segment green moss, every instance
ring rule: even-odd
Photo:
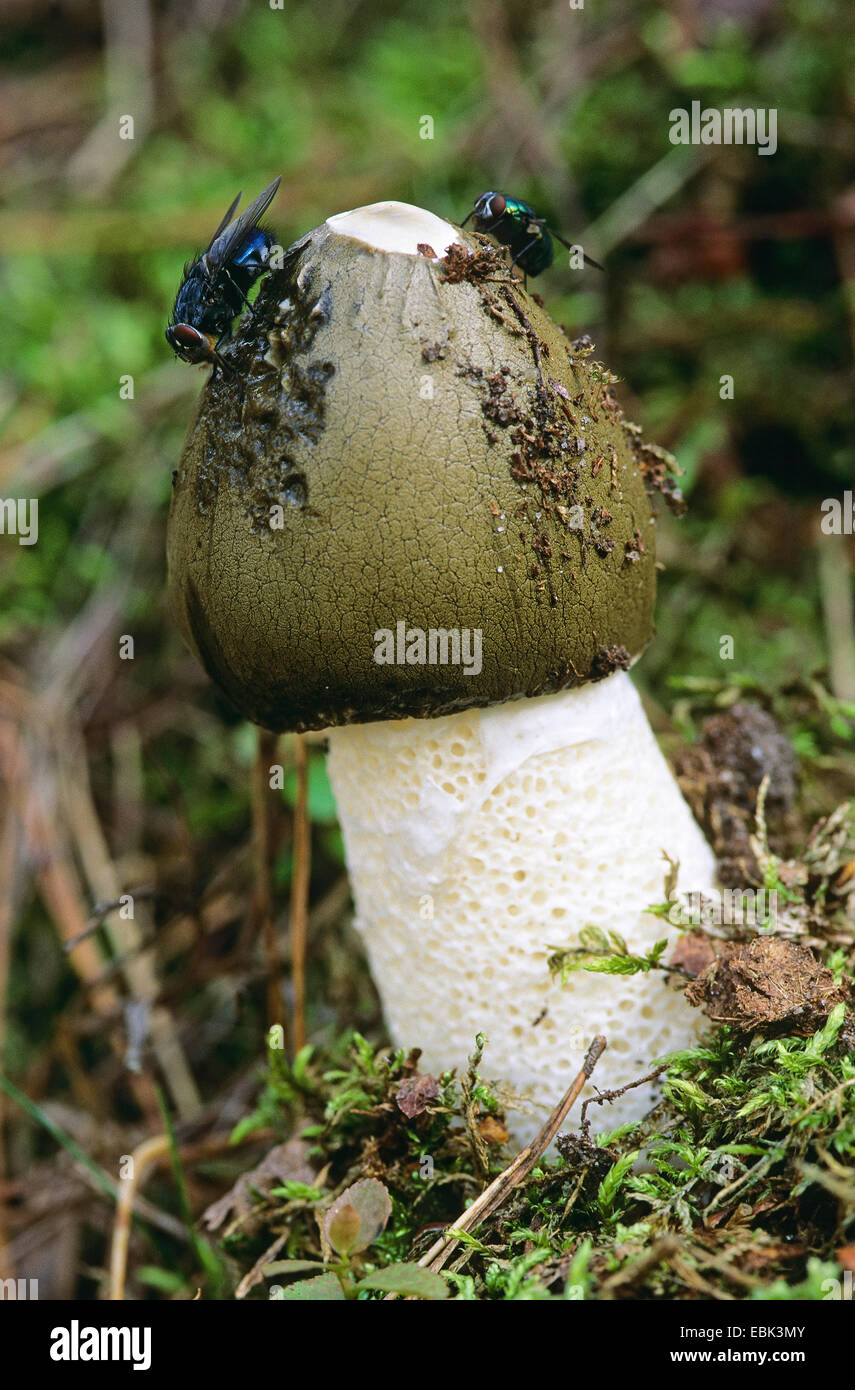
[[[668,1061],[663,1098],[642,1124],[597,1137],[586,1123],[558,1159],[544,1159],[490,1219],[461,1241],[447,1269],[457,1299],[497,1300],[652,1298],[728,1296],[777,1299],[789,1288],[797,1298],[829,1298],[842,1271],[832,1258],[855,1220],[855,1186],[842,1173],[855,1162],[855,1064],[844,1036],[843,1006],[811,1038],[741,1039],[722,1027]],[[420,1116],[408,1121],[394,1102],[400,1081],[413,1073],[416,1055],[374,1049],[356,1035],[338,1066],[305,1055],[293,1070],[275,1053],[254,1123],[278,1122],[285,1132],[298,1115],[326,1178],[326,1202],[366,1172],[382,1180],[393,1199],[393,1217],[374,1250],[378,1265],[415,1260],[473,1199],[482,1185],[465,1109],[465,1095],[478,1093],[477,1114],[499,1111],[498,1099],[476,1076],[482,1047],[477,1047],[464,1083],[446,1074],[437,1097]],[[291,1186],[260,1205],[265,1228],[288,1229],[288,1259],[317,1256],[316,1191]],[[228,1250],[240,1266],[247,1265],[267,1237],[257,1230],[251,1242],[232,1238]],[[503,1169],[507,1158],[494,1146],[490,1152],[491,1176]]]

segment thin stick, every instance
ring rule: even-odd
[[[15,872],[19,851],[19,833],[12,807],[8,806],[0,818],[0,878],[5,890],[0,899],[0,1036],[5,1036],[5,1021],[13,922],[15,913],[17,876]],[[0,1281],[12,1276],[11,1255],[5,1231],[5,1207],[0,1201]],[[0,1093],[0,1183],[6,1175],[5,1133],[5,1097]]]
[[[853,598],[853,582],[846,541],[844,536],[819,534],[817,540],[818,574],[828,656],[829,681],[833,694],[840,700],[855,701],[855,602]]]
[[[591,1123],[587,1118],[587,1110],[590,1105],[608,1103],[624,1095],[627,1091],[656,1080],[667,1070],[667,1065],[663,1064],[655,1068],[649,1073],[619,1088],[602,1091],[597,1091],[595,1095],[588,1098],[583,1104],[581,1112],[581,1129],[586,1136]],[[677,973],[673,968],[669,966],[670,973]]]
[[[263,940],[266,960],[267,988],[267,1019],[269,1028],[285,1023],[280,982],[281,967],[274,925],[271,876],[272,862],[271,805],[270,775],[271,766],[276,762],[278,736],[260,728],[257,733],[256,754],[253,772],[252,799],[254,874],[255,883],[253,901],[255,924]]]
[[[154,1055],[182,1118],[194,1117],[201,1109],[201,1098],[180,1037],[177,1022],[165,1005],[158,1003],[160,988],[155,950],[139,951],[144,935],[153,933],[153,921],[142,905],[138,904],[133,917],[118,917],[105,926],[119,959],[130,997],[151,1009],[148,1027]],[[56,735],[55,745],[44,748],[43,756],[55,758],[59,768],[58,787],[64,817],[93,896],[97,902],[121,896],[121,880],[94,801],[87,751],[80,726],[69,717]],[[87,943],[78,948],[78,956]]]
[[[628,1284],[635,1284],[661,1263],[670,1261],[671,1257],[682,1249],[682,1242],[676,1235],[669,1233],[657,1239],[649,1249],[641,1254],[635,1261],[617,1272],[604,1281],[601,1292],[605,1296],[610,1296],[614,1290]]]
[[[146,1140],[131,1153],[130,1174],[121,1180],[113,1229],[110,1263],[110,1280],[107,1298],[111,1301],[123,1301],[125,1294],[127,1261],[132,1215],[138,1192],[149,1171],[169,1152],[169,1139],[167,1135],[161,1134]]]
[[[294,750],[296,777],[293,836],[293,861],[290,908],[293,1009],[292,1033],[294,1053],[298,1053],[306,1042],[305,1007],[305,972],[311,848],[310,825],[308,810],[307,745],[303,735],[296,734]]]
[[[84,929],[75,936],[63,941],[63,951],[67,953],[94,934],[103,923],[105,918],[125,905],[128,895],[132,896],[135,902],[145,899],[152,899],[155,895],[155,890],[153,886],[138,888],[127,888],[123,894],[106,902],[99,903],[95,905]]]
[[[18,821],[28,861],[32,864],[39,893],[61,941],[80,934],[87,920],[77,867],[58,822],[52,796],[52,782],[45,769],[52,765],[38,745],[31,747],[43,724],[36,703],[21,689],[6,681],[0,681],[0,712],[11,717],[0,719],[0,775],[5,783],[4,794]],[[71,957],[71,965],[89,993],[94,1012],[106,1021],[106,1035],[114,1053],[123,1060],[125,1047],[113,1022],[121,1013],[121,997],[112,984],[103,980],[103,960],[95,942],[86,940]],[[128,1082],[143,1115],[149,1113],[147,1090],[140,1077],[131,1075]]]
[[[606,1038],[597,1034],[589,1047],[580,1071],[536,1137],[464,1212],[455,1224],[444,1233],[418,1262],[436,1273],[444,1266],[458,1243],[458,1233],[471,1231],[475,1226],[480,1224],[500,1206],[514,1187],[524,1180],[552,1141],[571,1107],[581,1092],[607,1045]]]

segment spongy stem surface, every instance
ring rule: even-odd
[[[680,889],[712,891],[714,858],[679,792],[627,673],[617,672],[601,682],[566,692],[442,717],[339,727],[330,731],[329,771],[340,814],[360,930],[394,1041],[423,1048],[422,1067],[433,1072],[464,1064],[479,1031],[489,1038],[482,1072],[504,1083],[525,1105],[509,1116],[514,1139],[527,1143],[574,1076],[594,1033],[605,1033],[609,1045],[594,1078],[600,1089],[621,1086],[645,1073],[654,1058],[694,1041],[700,1020],[660,972],[626,977],[576,972],[564,986],[548,974],[550,947],[574,946],[587,923],[620,932],[632,951],[644,952],[675,928],[643,911],[664,898],[664,852],[680,863]],[[654,1101],[647,1085],[592,1113],[598,1127],[608,1129],[642,1115]]]

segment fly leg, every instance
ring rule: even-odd
[[[219,367],[223,372],[232,375],[237,375],[235,367],[224,358],[219,350],[230,336],[229,330],[221,335],[212,350],[212,355],[213,369],[215,370]]]
[[[511,262],[510,269],[513,270],[531,248],[535,246],[542,238],[540,231],[521,251],[515,255]],[[527,289],[527,275],[524,269],[522,269],[524,289]]]
[[[224,269],[224,274],[228,280],[232,288],[239,297],[242,303],[242,310],[247,309],[252,313],[253,309],[253,305],[241,287],[229,272],[228,269]]]
[[[586,267],[590,266],[604,272],[605,268],[598,262],[588,255],[583,250],[583,260]],[[556,238],[559,242],[569,250],[576,249],[573,244],[564,239],[561,235],[550,228],[550,234]]]

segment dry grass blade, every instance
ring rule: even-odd
[[[290,913],[293,993],[293,1019],[292,1036],[295,1055],[306,1043],[305,1012],[305,970],[310,868],[310,824],[308,808],[308,762],[306,741],[303,735],[297,734],[294,746],[296,777],[293,842],[293,864]]]
[[[115,915],[106,926],[119,959],[131,999],[149,1008],[147,1027],[155,1055],[182,1119],[197,1115],[201,1108],[201,1099],[179,1035],[178,1025],[168,1010],[157,1002],[160,988],[154,951],[143,949],[143,939],[153,931],[153,921],[142,905],[137,905],[133,917]],[[122,885],[94,801],[85,746],[80,730],[70,720],[61,726],[62,738],[58,737],[59,793],[68,827],[93,896],[97,901],[118,899],[122,892]]]
[[[278,736],[260,729],[257,734],[252,793],[254,880],[253,914],[264,945],[267,979],[267,1004],[268,1026],[283,1025],[284,1021],[280,980],[281,966],[273,917],[273,900],[271,876],[274,840],[270,794],[270,771],[276,761]]]
[[[110,1261],[110,1280],[108,1298],[112,1301],[124,1300],[128,1249],[132,1216],[136,1195],[149,1170],[170,1152],[168,1136],[161,1134],[145,1140],[132,1154],[130,1175],[120,1183],[113,1233]]]

